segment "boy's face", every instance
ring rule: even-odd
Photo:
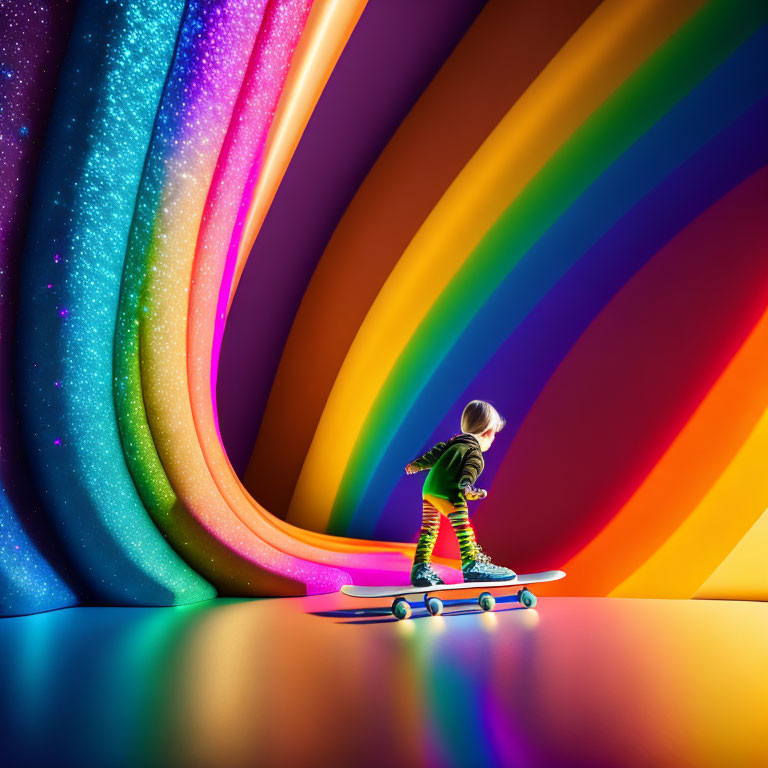
[[[481,449],[484,452],[490,448],[494,441],[496,432],[492,429],[491,429],[481,435],[482,440],[479,441]]]

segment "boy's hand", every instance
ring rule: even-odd
[[[470,485],[465,485],[462,489],[466,500],[478,500],[483,499],[487,497],[487,491],[483,489],[477,488]]]
[[[405,470],[407,474],[414,474],[418,472],[419,470],[411,463],[410,463],[405,466]]]

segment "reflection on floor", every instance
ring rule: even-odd
[[[191,766],[196,768],[270,766],[745,766],[768,765],[768,605],[747,602],[542,598],[535,609],[524,610],[515,602],[500,602],[489,615],[467,606],[448,608],[444,616],[431,618],[420,607],[409,621],[396,622],[387,611],[387,604],[329,595],[302,599],[246,600],[220,599],[182,608],[78,608],[0,621],[0,752],[7,766]]]

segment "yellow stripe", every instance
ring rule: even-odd
[[[753,600],[768,600],[768,533],[768,510],[766,510],[731,552],[695,594],[695,598],[723,598]]]
[[[286,518],[303,528],[325,530],[341,479],[357,437],[381,387],[408,342],[439,295],[494,222],[574,131],[673,33],[703,4],[703,0],[608,0],[599,6],[518,100],[457,177],[412,240],[377,297],[356,336],[337,377],[311,443]]]
[[[653,596],[668,598],[690,598],[738,545],[745,533],[754,525],[768,505],[768,479],[766,469],[766,458],[768,454],[768,410],[766,410],[736,456],[695,509],[658,550],[637,570],[609,594],[616,597]],[[752,545],[745,544],[742,553],[746,562]]]

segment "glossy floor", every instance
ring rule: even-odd
[[[420,607],[409,621],[395,622],[384,604],[332,595],[297,599],[253,600],[220,599],[182,608],[78,608],[0,621],[1,738],[3,766],[190,766],[194,768],[249,766],[754,766],[768,765],[768,605],[745,602],[564,598],[541,598],[536,609],[524,610],[515,602],[499,602],[495,612],[483,615],[476,607],[452,606],[443,616],[431,618]]]

